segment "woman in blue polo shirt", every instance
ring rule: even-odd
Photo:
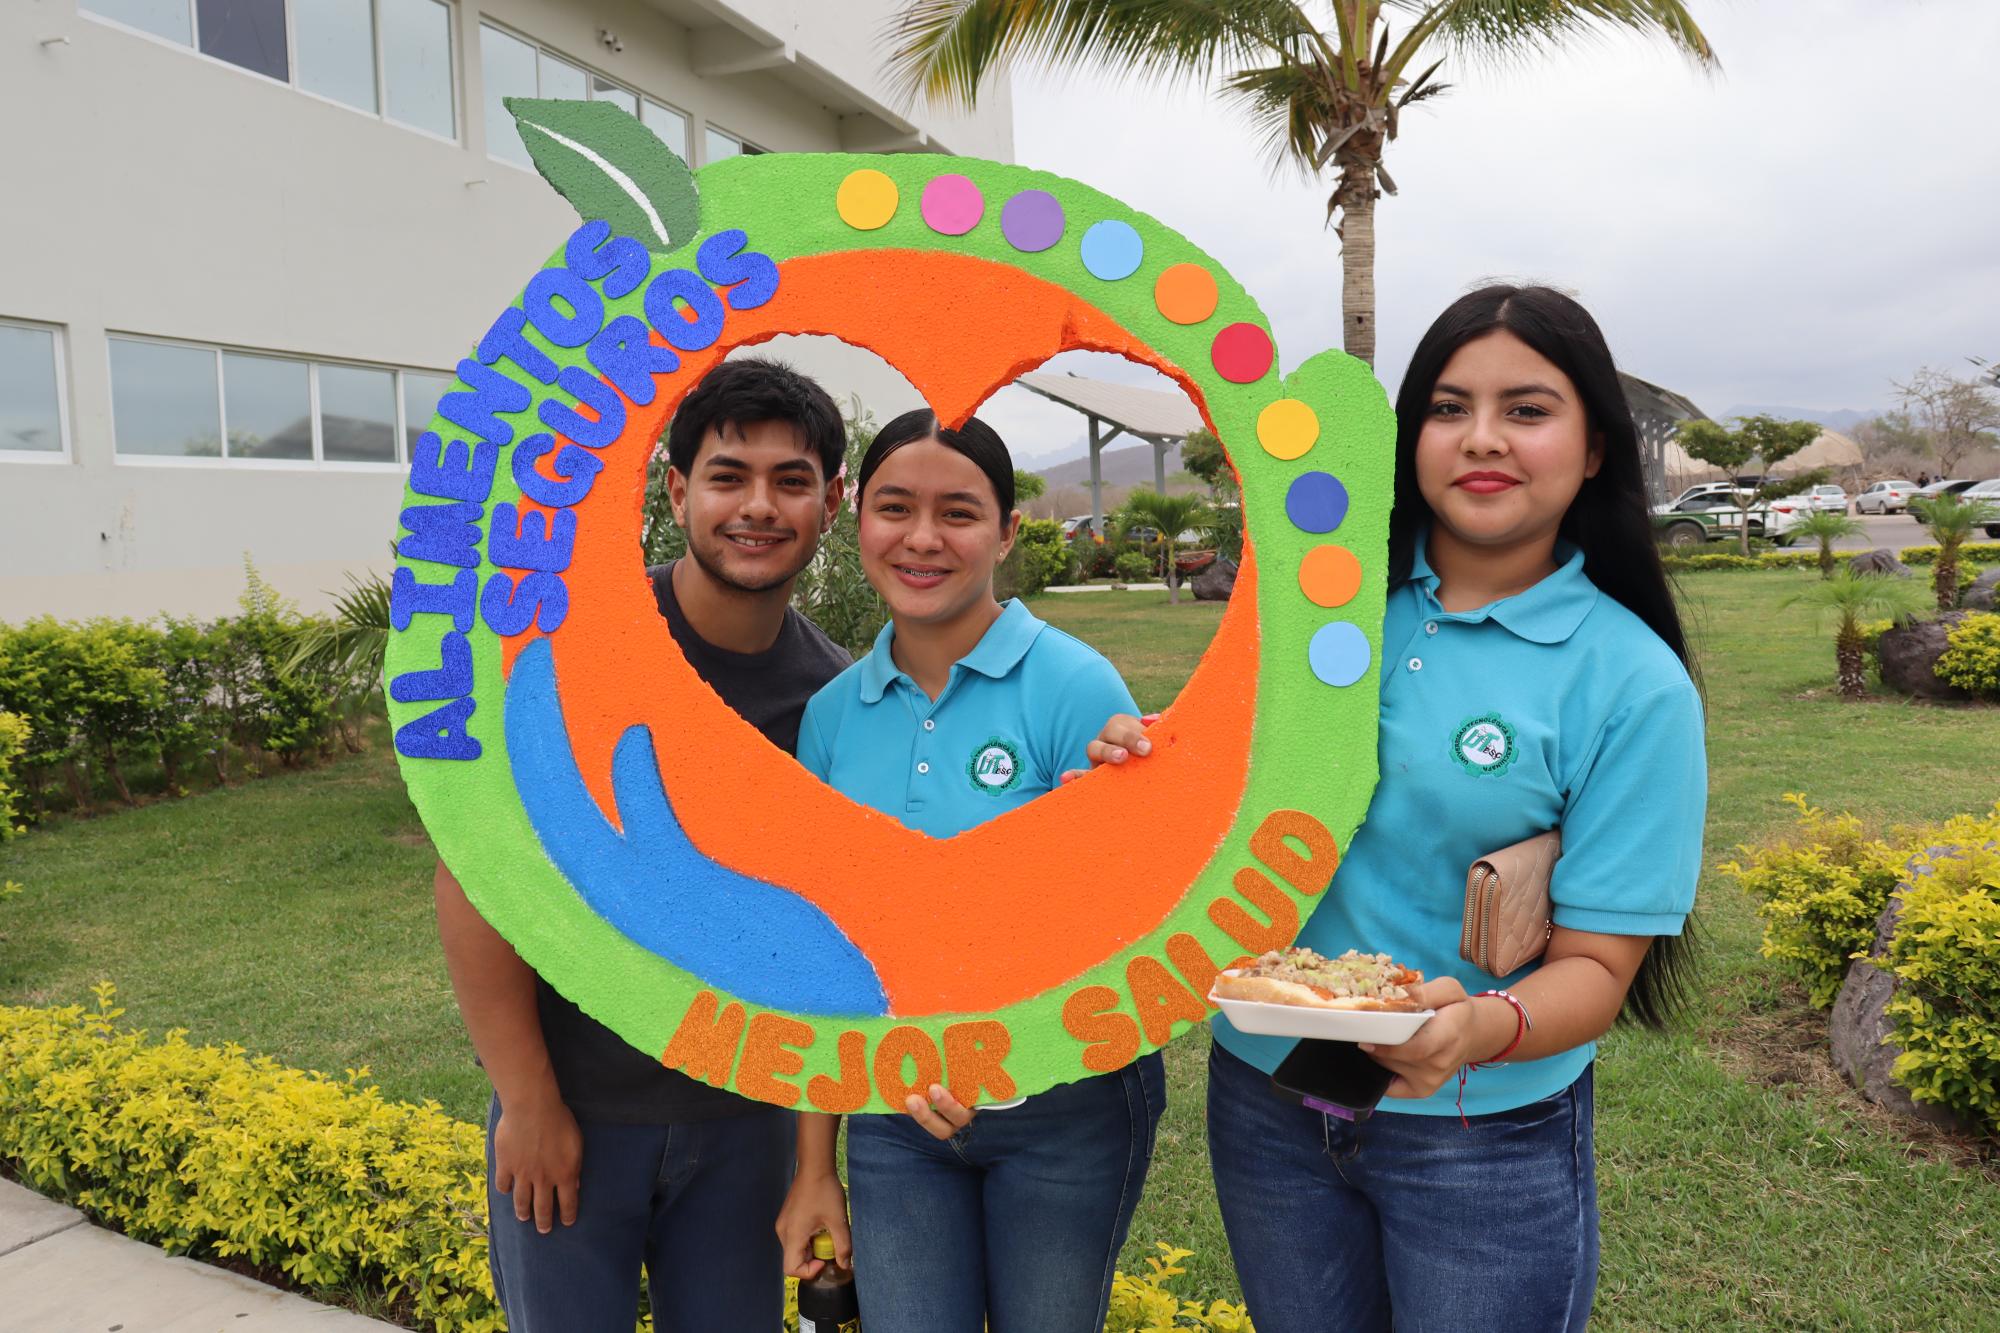
[[[835,789],[934,837],[950,837],[1044,794],[1086,761],[1087,746],[1113,716],[1136,710],[1112,664],[1088,646],[1039,620],[1017,599],[1000,605],[991,584],[1018,531],[1011,457],[998,435],[976,417],[952,431],[920,409],[889,422],[871,443],[855,478],[861,563],[892,616],[871,651],[812,698],[801,723],[798,760]],[[872,1333],[1095,1333],[1105,1319],[1114,1264],[1140,1195],[1165,1097],[1163,1066],[1156,1052],[1123,1069],[972,1113],[940,1086],[910,1100],[909,1115],[853,1117],[847,1129],[853,1257],[864,1326]],[[848,1256],[848,1205],[834,1167],[839,1118],[807,1112],[800,1117],[797,1176],[778,1225],[792,1274],[811,1277],[810,1236],[831,1230],[840,1259]]]
[[[1381,673],[1380,778],[1366,819],[1298,942],[1330,956],[1357,947],[1423,970],[1436,1016],[1406,1045],[1371,1049],[1398,1077],[1374,1116],[1357,1124],[1279,1101],[1267,1078],[1295,1043],[1240,1033],[1216,1019],[1208,1104],[1211,1156],[1227,1234],[1258,1333],[1391,1329],[1566,1330],[1585,1326],[1596,1281],[1598,1239],[1592,1134],[1593,1042],[1621,1016],[1657,1025],[1672,1007],[1686,963],[1680,937],[1699,874],[1706,786],[1701,703],[1650,523],[1634,424],[1602,334],[1582,306],[1549,288],[1499,286],[1462,297],[1426,333],[1401,384]],[[1457,953],[1468,866],[1483,855],[1559,826],[1564,846],[1551,883],[1555,927],[1544,956],[1507,978],[1484,974]]]

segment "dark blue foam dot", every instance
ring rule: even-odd
[[[1336,478],[1325,471],[1312,471],[1300,475],[1290,484],[1286,499],[1286,511],[1291,523],[1305,532],[1320,534],[1332,532],[1341,525],[1348,510],[1349,499],[1345,486]]]

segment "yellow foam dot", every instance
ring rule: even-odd
[[[877,169],[859,169],[846,176],[839,187],[836,202],[838,214],[845,223],[859,230],[873,230],[882,227],[893,217],[899,202],[898,187],[889,176]]]
[[[1264,408],[1258,418],[1257,433],[1260,444],[1270,455],[1283,460],[1296,459],[1308,452],[1317,441],[1320,427],[1316,413],[1305,403],[1296,399],[1287,398],[1274,401]]]

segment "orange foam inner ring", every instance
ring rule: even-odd
[[[1072,979],[1155,929],[1183,898],[1233,823],[1247,778],[1257,670],[1256,572],[1247,540],[1234,596],[1182,697],[1153,729],[1154,754],[1142,762],[1100,771],[950,839],[934,839],[836,793],[762,738],[693,673],[659,613],[641,561],[640,535],[647,461],[678,400],[732,349],[783,334],[826,334],[874,352],[901,370],[947,424],[959,424],[994,391],[1060,351],[1083,348],[1122,354],[1175,378],[1207,417],[1197,384],[1102,312],[1063,288],[995,262],[937,252],[838,252],[783,262],[777,296],[758,309],[731,312],[716,345],[689,355],[647,408],[627,407],[627,423],[591,493],[577,506],[578,536],[567,578],[570,612],[552,642],[565,723],[578,765],[599,806],[616,821],[610,764],[616,740],[635,724],[650,727],[664,784],[683,827],[701,852],[733,870],[796,891],[826,912],[877,968],[896,1016],[992,1012]],[[502,645],[508,668],[528,634]]]

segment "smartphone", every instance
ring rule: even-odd
[[[1391,1071],[1363,1052],[1352,1042],[1307,1039],[1301,1040],[1271,1076],[1272,1091],[1282,1099],[1322,1113],[1357,1122],[1368,1119],[1395,1076]]]

